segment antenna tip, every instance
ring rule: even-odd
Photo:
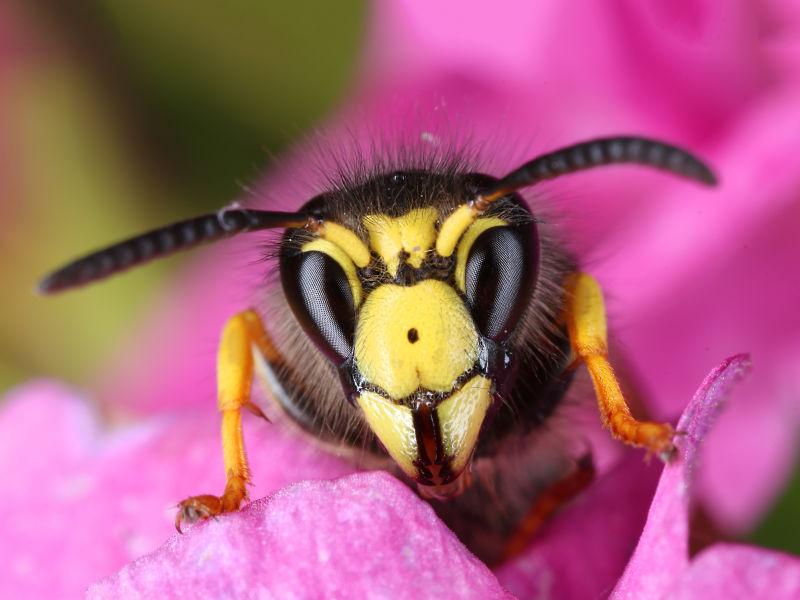
[[[679,170],[676,172],[693,179],[704,185],[712,187],[718,185],[719,181],[717,177],[708,165],[696,158],[692,157],[692,161],[687,164],[685,170]]]
[[[719,184],[719,180],[713,172],[709,168],[704,168],[700,174],[700,180],[705,184],[709,186],[714,187]]]
[[[33,292],[38,295],[48,295],[54,291],[52,288],[52,283],[49,277],[45,277],[38,282],[33,288]]]
[[[38,295],[51,295],[69,287],[69,283],[65,281],[60,272],[53,272],[40,279],[34,288],[34,293]]]

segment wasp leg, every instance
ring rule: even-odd
[[[178,506],[179,510],[175,522],[177,530],[181,532],[181,524],[185,522],[191,523],[227,512],[236,511],[247,497],[246,485],[250,480],[250,473],[243,440],[241,421],[241,409],[245,408],[258,415],[264,416],[260,409],[250,400],[254,366],[253,351],[254,346],[271,362],[280,362],[280,356],[265,331],[259,316],[252,310],[246,310],[230,318],[223,329],[217,360],[218,408],[222,414],[221,432],[224,464],[226,472],[226,485],[222,496],[202,495],[186,498]]]
[[[603,423],[611,432],[614,437],[630,445],[643,447],[665,459],[669,458],[674,451],[673,441],[674,431],[671,425],[638,421],[632,416],[608,359],[605,311],[601,287],[590,275],[577,273],[570,276],[566,284],[567,299],[566,320],[572,348],[575,355],[586,364],[594,386]]]
[[[576,462],[576,468],[539,495],[531,507],[521,520],[518,527],[508,541],[503,551],[501,563],[518,555],[523,551],[544,523],[558,510],[587,487],[594,480],[595,470],[591,455],[586,455]]]

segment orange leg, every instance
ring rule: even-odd
[[[182,522],[191,523],[202,519],[237,510],[247,497],[246,485],[251,479],[245,450],[241,422],[241,409],[245,408],[258,415],[264,416],[260,409],[250,401],[254,365],[253,356],[254,345],[271,362],[279,360],[279,356],[265,331],[258,315],[251,309],[237,314],[228,320],[223,330],[217,360],[218,408],[222,414],[221,432],[224,464],[226,472],[226,485],[222,496],[202,495],[187,498],[180,503],[175,526],[180,532]]]
[[[566,321],[574,354],[586,364],[594,386],[603,423],[611,432],[614,437],[628,444],[645,448],[650,452],[657,454],[666,460],[674,451],[673,439],[675,430],[668,424],[637,421],[631,414],[608,359],[605,309],[601,290],[597,282],[588,274],[578,273],[570,276],[566,286],[567,296]]]
[[[587,456],[578,461],[575,470],[546,490],[539,496],[521,521],[519,526],[507,543],[500,562],[503,562],[521,553],[544,523],[558,510],[587,487],[594,480],[595,471],[591,456]]]

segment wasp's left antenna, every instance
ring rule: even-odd
[[[261,211],[233,207],[224,208],[217,212],[174,223],[131,238],[98,251],[71,262],[43,278],[38,284],[37,291],[42,294],[49,294],[66,290],[100,280],[144,263],[204,244],[210,243],[246,232],[277,228],[306,228],[314,232],[321,222],[308,214],[300,213]]]

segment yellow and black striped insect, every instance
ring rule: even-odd
[[[592,462],[581,456],[555,459],[538,450],[532,440],[566,401],[578,363],[586,364],[604,423],[616,438],[666,457],[673,450],[671,426],[633,419],[608,359],[605,313],[600,287],[559,244],[517,191],[547,179],[611,163],[641,163],[713,186],[716,178],[699,159],[674,146],[638,137],[610,137],[585,142],[542,155],[499,179],[467,170],[455,162],[400,168],[358,177],[317,196],[293,213],[253,210],[235,206],[148,232],[82,258],[45,277],[39,288],[45,294],[89,283],[173,252],[247,232],[278,228],[285,229],[277,251],[281,285],[275,288],[276,315],[265,325],[254,308],[232,316],[223,330],[218,357],[218,407],[222,414],[222,441],[227,484],[221,496],[201,495],[182,501],[175,525],[239,509],[250,475],[243,444],[240,410],[263,411],[250,399],[255,367],[263,366],[271,403],[292,422],[327,444],[348,447],[364,462],[391,467],[430,501],[446,521],[477,554],[490,561],[498,561],[530,526],[586,482]]]

